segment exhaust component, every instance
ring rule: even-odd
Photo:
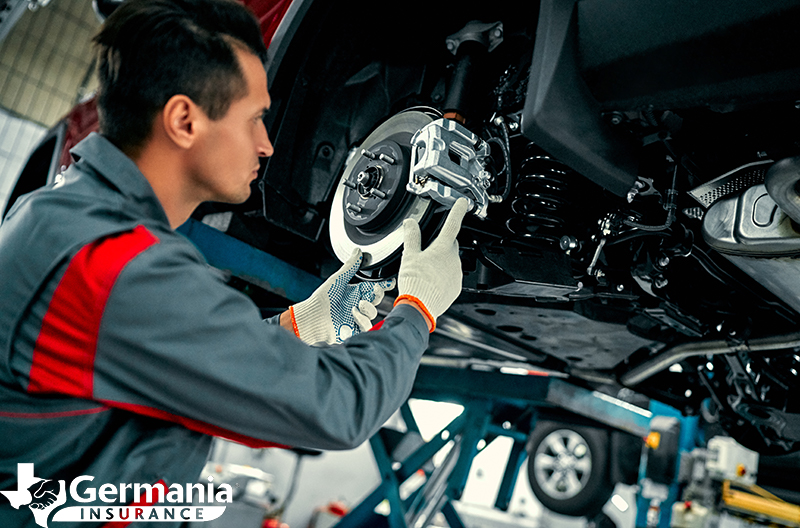
[[[705,214],[702,226],[703,236],[708,245],[769,290],[794,310],[800,312],[800,261],[800,233],[792,219],[783,208],[788,205],[779,205],[764,183],[749,188],[737,196],[729,196],[714,203]],[[800,158],[784,160],[777,163],[767,171],[767,178],[772,181],[773,192],[787,204],[794,192],[794,201],[798,200],[794,187],[800,162]]]
[[[769,195],[781,209],[785,213],[796,223],[800,223],[800,193],[798,187],[798,182],[800,182],[800,157],[795,157],[782,160],[774,164],[767,172],[764,184]]]
[[[688,194],[705,208],[709,208],[717,202],[727,197],[740,193],[744,190],[763,183],[768,169],[773,164],[773,160],[763,160],[757,162],[749,163],[732,170],[688,192]]]
[[[791,334],[752,339],[746,342],[734,345],[722,340],[685,343],[666,349],[653,358],[642,363],[623,374],[619,378],[621,384],[630,387],[635,386],[674,364],[688,358],[697,356],[725,354],[742,351],[751,352],[761,352],[795,348],[800,346],[800,332]]]
[[[737,196],[730,196],[715,203],[705,214],[702,227],[703,238],[711,247],[726,256],[773,259],[780,257],[791,257],[800,254],[800,234],[793,224],[790,217],[771,195],[763,183],[749,188]],[[765,277],[753,276],[760,281]]]

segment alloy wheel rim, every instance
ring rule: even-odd
[[[545,437],[538,446],[534,454],[534,472],[536,480],[541,489],[551,497],[562,500],[574,497],[580,493],[586,486],[591,474],[592,463],[590,450],[584,438],[574,430],[562,429],[554,431]]]

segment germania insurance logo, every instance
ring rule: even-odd
[[[226,506],[217,504],[232,503],[233,491],[229,484],[212,485],[213,477],[209,477],[209,483],[205,485],[199,483],[173,484],[168,487],[162,483],[156,485],[135,483],[103,484],[97,489],[91,485],[95,477],[84,475],[76,478],[68,486],[64,480],[55,481],[34,477],[34,465],[30,463],[19,463],[17,473],[18,483],[16,491],[0,491],[9,501],[12,507],[16,509],[26,506],[30,509],[36,523],[43,528],[48,528],[48,522],[132,522],[187,521],[202,522],[217,519],[224,513]],[[63,506],[68,498],[77,503],[93,504],[86,506]],[[98,506],[97,501],[106,504]]]

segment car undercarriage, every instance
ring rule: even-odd
[[[313,272],[325,272],[359,246],[369,255],[360,278],[373,281],[395,274],[402,245],[401,220],[415,217],[430,240],[454,199],[465,195],[473,208],[460,235],[465,289],[431,343],[430,355],[513,360],[564,372],[588,384],[620,384],[684,410],[718,420],[743,443],[764,452],[786,452],[800,447],[800,409],[791,397],[800,367],[796,262],[798,234],[788,203],[796,199],[797,111],[797,61],[784,56],[755,60],[784,43],[781,27],[800,16],[795,5],[759,10],[751,2],[714,18],[688,24],[673,4],[612,6],[606,1],[542,2],[538,10],[527,5],[432,2],[377,6],[363,3],[343,11],[328,2],[302,2],[275,37],[268,72],[274,104],[267,123],[278,154],[268,161],[258,192],[238,211],[240,236],[272,250],[302,241],[316,258]]]

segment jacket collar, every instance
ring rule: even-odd
[[[79,164],[89,165],[96,173],[115,187],[120,194],[130,203],[142,209],[142,213],[152,218],[169,224],[166,214],[150,184],[133,161],[107,139],[99,134],[93,132],[69,151]]]

